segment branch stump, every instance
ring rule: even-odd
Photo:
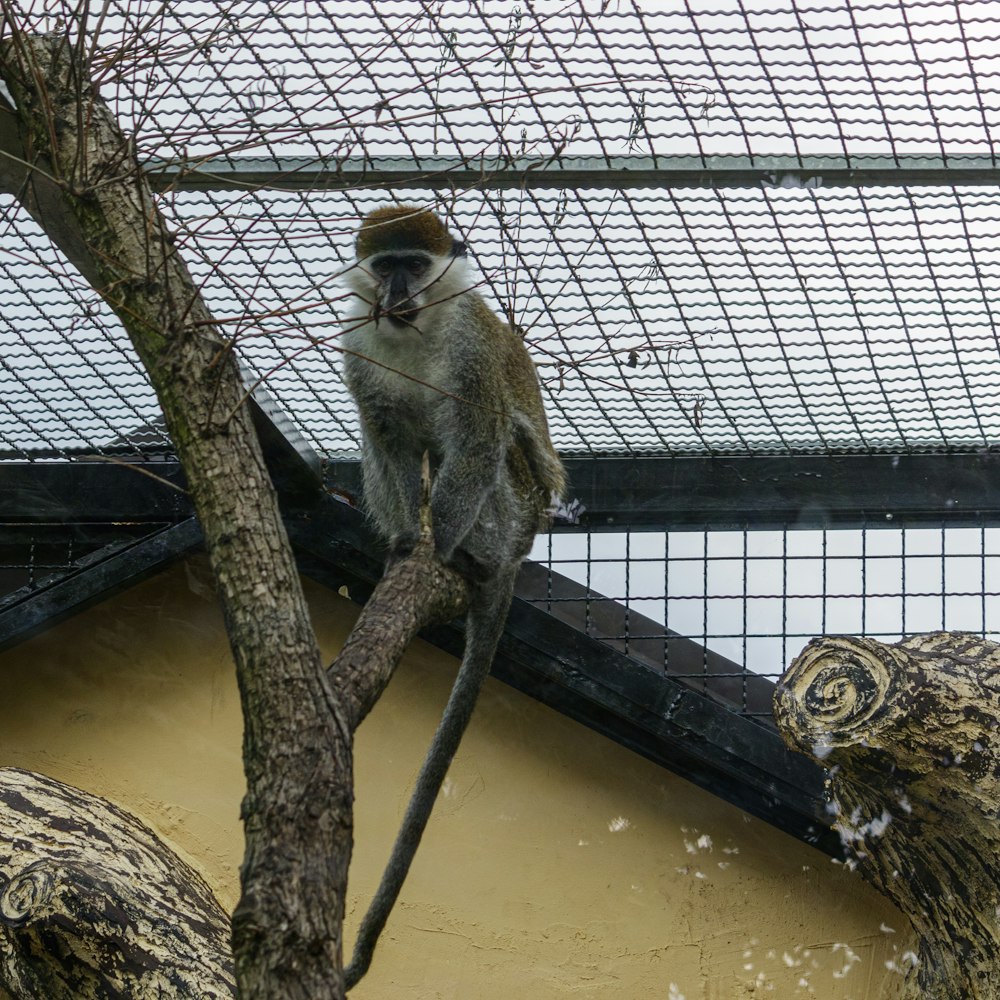
[[[102,798],[31,772],[0,768],[0,985],[16,1000],[93,1000],[175,998],[182,1000],[235,1000],[236,990],[231,953],[229,919],[202,878],[135,817]]]
[[[926,1000],[1000,1000],[1000,690],[1000,646],[972,634],[935,632],[888,644],[865,638],[827,637],[812,640],[784,673],[774,696],[774,715],[785,742],[827,767],[831,814],[852,863],[909,917],[920,944],[905,980],[904,997]]]

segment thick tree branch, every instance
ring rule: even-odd
[[[409,557],[389,567],[366,604],[339,654],[330,667],[331,682],[352,732],[361,723],[383,692],[409,643],[419,630],[427,625],[451,620],[466,610],[469,596],[468,585],[458,573],[444,566],[435,555],[430,510],[430,475],[428,458],[424,455],[420,517],[421,531],[417,546]]]
[[[234,954],[243,998],[332,996],[339,987],[343,901],[351,834],[351,745],[349,728],[335,710],[274,495],[243,399],[244,391],[232,353],[216,330],[134,159],[131,145],[74,60],[76,49],[66,37],[18,35],[9,17],[0,47],[0,75],[12,97],[24,161],[38,167],[61,194],[61,202],[47,204],[43,219],[47,231],[72,259],[86,255],[84,272],[119,316],[149,374],[186,473],[214,569],[236,663],[245,719],[244,756],[248,788],[243,810],[247,840],[242,898],[233,919]],[[66,233],[80,237],[65,245]]]
[[[846,847],[863,873],[910,918],[919,939],[919,954],[907,977],[906,997],[928,1000],[998,1000],[1000,996],[1000,770],[1000,647],[968,633],[931,633],[888,645],[869,639],[834,637],[813,640],[787,670],[775,694],[775,716],[785,741],[827,767],[832,809]]]

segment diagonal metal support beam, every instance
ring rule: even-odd
[[[515,600],[493,671],[494,676],[791,835],[835,856],[841,856],[840,838],[829,829],[824,796],[824,772],[812,762],[786,748],[777,733],[736,714],[599,641],[588,636],[520,600]]]
[[[132,544],[117,543],[99,550],[80,560],[72,574],[37,589],[18,591],[6,597],[0,605],[0,649],[8,647],[96,603],[149,577],[173,561],[200,546],[202,539],[200,528],[193,517]]]

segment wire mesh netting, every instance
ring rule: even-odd
[[[163,168],[161,199],[196,279],[250,366],[322,453],[340,454],[357,449],[356,420],[338,377],[337,323],[359,215],[390,198],[435,205],[468,243],[490,302],[522,330],[539,365],[558,446],[566,452],[598,454],[969,450],[991,445],[999,346],[991,288],[1000,273],[995,246],[1000,200],[995,184],[960,186],[963,156],[995,168],[998,20],[985,3],[828,3],[769,8],[758,4],[523,4],[344,2],[330,3],[111,5],[98,26],[95,61],[103,92],[135,137],[141,158]],[[0,257],[3,363],[0,373],[0,448],[15,457],[164,448],[163,438],[135,433],[156,420],[157,406],[118,323],[10,199]],[[629,176],[634,165],[670,166],[680,156],[700,167],[701,188],[657,186],[655,171],[639,190]],[[840,187],[873,156],[884,164],[879,187]],[[907,156],[942,166],[940,183],[910,185]],[[773,171],[728,181],[718,164],[733,157]],[[457,166],[482,174],[466,191],[435,191]],[[49,3],[24,16],[41,29],[63,24]],[[409,187],[379,181],[381,168],[408,163]],[[339,184],[336,171],[360,162],[369,171],[364,181]],[[493,191],[516,161],[525,188]],[[580,186],[572,169],[586,158],[603,169]],[[322,173],[315,190],[298,191],[306,162]],[[805,180],[787,169],[809,162],[827,165]],[[198,186],[241,190],[192,190],[190,167],[202,168]],[[252,156],[258,185],[240,179]],[[545,171],[547,188],[532,187],[533,168]],[[261,155],[272,168],[260,187]]]
[[[967,452],[994,448],[1000,351],[997,323],[1000,103],[1000,17],[993,3],[913,2],[510,2],[383,0],[203,3],[117,0],[96,8],[83,30],[100,90],[134,140],[198,287],[245,363],[318,452],[328,457],[357,455],[358,421],[340,378],[339,336],[357,222],[369,209],[392,200],[435,207],[469,246],[478,288],[524,337],[537,363],[556,446],[574,455],[734,455]],[[553,535],[536,545],[535,559],[576,584],[549,598],[550,610],[572,603],[588,632],[715,694],[707,678],[729,678],[723,699],[754,716],[770,711],[754,698],[753,677],[775,677],[804,638],[839,631],[887,637],[938,627],[998,633],[997,531],[986,520],[979,528],[872,527],[858,531],[704,531]],[[23,460],[168,453],[155,397],[117,319],[8,191],[0,205],[0,457]],[[46,2],[20,4],[26,26],[75,32],[75,10]],[[11,579],[34,588],[39,574],[11,549]],[[700,654],[676,644],[677,633],[696,641]]]
[[[999,28],[991,2],[820,2],[776,4],[761,2],[481,2],[477,0],[308,0],[224,3],[212,8],[190,0],[163,7],[150,2],[112,3],[102,25],[101,54],[114,57],[106,76],[119,113],[134,127],[143,155],[186,158],[253,149],[274,154],[459,156],[585,153],[610,156],[623,152],[715,154],[993,154],[998,71],[994,57]],[[59,17],[51,3],[35,5],[38,27],[53,28]]]
[[[989,289],[1000,273],[993,245],[1000,217],[997,192],[974,189],[912,189],[903,191],[654,192],[494,193],[458,203],[451,214],[455,231],[468,238],[491,301],[525,331],[539,366],[558,447],[572,453],[714,453],[968,450],[991,445],[999,404],[991,389],[1000,374],[996,307]],[[355,413],[339,377],[337,280],[351,263],[347,223],[380,197],[257,194],[248,197],[187,194],[173,204],[178,229],[189,238],[191,268],[216,314],[240,344],[244,358],[320,451],[336,454],[357,449]],[[156,403],[116,321],[96,295],[67,273],[24,258],[24,250],[3,257],[5,304],[0,438],[6,448],[26,454],[38,449],[104,448],[156,418]],[[18,214],[7,239],[39,240],[33,223]]]
[[[975,633],[997,642],[1000,637],[1000,529],[993,527],[889,527],[879,523],[858,529],[699,531],[551,535],[537,540],[531,557],[545,567],[580,584],[577,588],[561,587],[534,603],[556,613],[572,614],[588,633],[751,716],[770,721],[772,688],[756,685],[755,677],[776,681],[790,661],[813,636],[836,634],[866,635],[890,643],[915,632],[942,630]],[[698,645],[679,643],[679,635]]]
[[[0,612],[4,612],[29,599],[40,591],[59,583],[95,564],[125,551],[132,545],[169,527],[169,522],[146,521],[133,523],[62,522],[0,523]]]

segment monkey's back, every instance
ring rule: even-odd
[[[490,352],[499,360],[495,368],[505,374],[505,385],[496,394],[497,400],[509,414],[512,425],[512,445],[508,459],[508,467],[514,482],[537,497],[541,504],[541,514],[563,496],[566,485],[564,468],[551,442],[537,371],[524,342],[511,326],[496,315],[479,295],[470,294],[468,298],[474,321],[473,326],[484,331],[491,343]]]

